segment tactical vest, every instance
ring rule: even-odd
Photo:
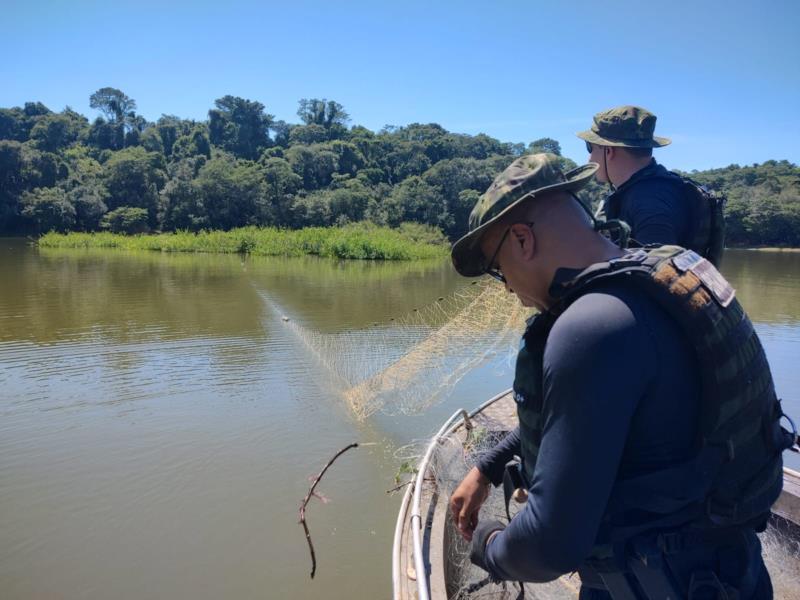
[[[649,250],[639,250],[609,262],[593,265],[566,284],[566,292],[555,307],[529,320],[518,356],[513,390],[519,415],[522,466],[528,485],[532,480],[542,434],[543,356],[547,337],[559,315],[580,296],[592,290],[599,282],[612,281],[635,286],[657,301],[679,325],[692,344],[701,376],[701,406],[696,451],[691,459],[661,470],[615,482],[599,536],[603,543],[616,544],[645,531],[688,524],[716,527],[748,524],[764,519],[782,489],[782,450],[791,446],[794,438],[779,423],[782,414],[765,353],[748,317],[734,296],[734,290],[709,261],[690,251],[672,245]]]
[[[691,216],[692,230],[686,247],[707,259],[716,266],[720,265],[724,248],[725,236],[724,207],[727,200],[724,195],[710,190],[704,186],[688,178],[672,172],[660,175],[654,175],[640,181],[645,181],[655,178],[659,178],[670,181],[680,180],[684,197],[691,203]],[[609,213],[619,213],[620,206],[608,205],[607,199],[598,214],[601,219],[607,218]]]

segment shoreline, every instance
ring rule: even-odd
[[[189,253],[238,254],[258,256],[302,256],[306,255],[337,259],[403,261],[429,259],[444,257],[449,251],[449,245],[441,232],[431,227],[414,224],[402,224],[397,228],[381,227],[364,223],[358,223],[341,226],[304,228],[296,230],[250,227],[239,228],[226,231],[218,230],[194,232],[182,231],[178,232],[130,235],[105,232],[91,232],[47,233],[33,242],[42,248],[83,249],[103,249]]]

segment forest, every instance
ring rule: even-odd
[[[228,95],[216,100],[204,122],[164,114],[154,123],[137,114],[136,101],[118,89],[107,87],[90,94],[90,107],[101,114],[92,121],[68,107],[56,113],[39,102],[27,102],[23,107],[0,108],[0,233],[7,235],[36,235],[50,231],[107,231],[118,233],[227,230],[249,226],[297,229],[367,222],[392,228],[408,222],[434,226],[452,240],[464,233],[470,209],[495,176],[515,158],[525,153],[546,151],[561,155],[559,141],[545,137],[526,144],[503,142],[489,136],[452,133],[437,124],[388,125],[376,132],[352,122],[343,105],[328,99],[300,99],[295,124],[275,119],[260,102]],[[688,172],[689,177],[728,197],[726,216],[729,245],[765,246],[800,246],[800,168],[785,160],[772,160],[759,164]],[[582,194],[582,201],[596,205],[608,190],[594,181]],[[577,164],[562,156],[565,170]]]

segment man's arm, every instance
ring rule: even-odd
[[[519,455],[520,449],[519,426],[507,434],[506,437],[492,448],[482,454],[477,461],[477,468],[490,480],[493,485],[499,486],[502,482],[505,466],[515,455]]]
[[[581,297],[558,320],[549,337],[544,358],[544,417],[543,436],[527,504],[512,520],[506,529],[492,538],[486,547],[486,563],[492,575],[501,579],[524,581],[547,581],[577,569],[592,549],[617,472],[634,412],[657,368],[656,353],[646,328],[639,324],[628,305],[617,297],[600,292]]]

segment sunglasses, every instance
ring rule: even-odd
[[[504,233],[485,269],[485,273],[491,276],[502,283],[506,284],[506,280],[499,268],[492,266],[495,264],[495,260],[503,244],[509,233],[511,228],[509,226]]]
[[[505,277],[499,268],[494,266],[497,256],[512,227],[508,227],[501,238],[484,272],[500,282],[504,284],[507,282]],[[529,222],[525,224],[531,229],[534,224],[534,222]]]
[[[591,154],[593,150],[593,146],[590,142],[586,141],[585,144],[586,144],[586,148],[588,153]]]

